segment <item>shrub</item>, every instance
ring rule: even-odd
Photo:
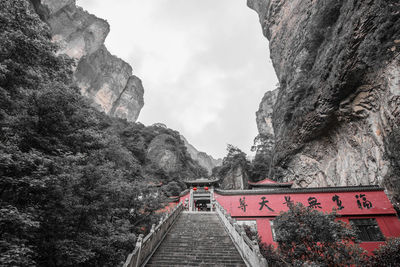
[[[391,238],[386,241],[384,245],[380,246],[377,250],[374,251],[372,256],[370,257],[369,258],[365,264],[367,266],[380,267],[391,266],[395,266],[399,264],[400,264],[400,237],[396,238]]]
[[[336,213],[325,214],[314,209],[303,206],[300,202],[295,205],[292,205],[288,211],[282,213],[274,219],[274,223],[276,238],[278,245],[278,251],[287,263],[294,264],[302,263],[313,264],[318,264],[332,266],[357,264],[361,262],[363,254],[362,249],[354,243],[356,240],[356,233],[349,225],[344,222],[339,220],[335,220],[337,217]]]

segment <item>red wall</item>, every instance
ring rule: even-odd
[[[282,211],[287,211],[288,207],[285,203],[285,196],[290,198],[291,201],[303,203],[305,206],[309,206],[309,198],[314,196],[319,204],[315,209],[325,212],[331,212],[333,208],[338,209],[337,201],[331,200],[336,194],[344,207],[336,212],[342,215],[341,220],[348,222],[352,218],[376,218],[378,224],[384,237],[396,237],[400,236],[400,222],[392,205],[383,191],[367,191],[365,192],[344,192],[322,193],[302,193],[280,194],[246,195],[220,195],[215,192],[215,198],[236,220],[255,220],[257,224],[257,230],[263,242],[276,245],[272,238],[272,234],[270,225],[270,221]],[[377,248],[382,242],[363,242],[359,245],[370,252]],[[363,206],[364,199],[360,200],[361,208],[357,205],[357,198],[354,196],[364,194],[367,202],[369,200],[373,207],[368,208],[368,205]],[[266,204],[270,207],[271,211],[265,206],[261,208],[262,197],[265,197]],[[240,204],[240,199],[242,199],[242,205]],[[244,212],[244,204],[246,208]]]
[[[325,212],[331,212],[333,208],[338,209],[338,205],[331,199],[336,195],[342,203],[343,209],[337,210],[338,214],[345,215],[358,215],[381,214],[396,214],[396,213],[392,205],[383,191],[369,191],[365,192],[345,192],[323,193],[301,193],[281,194],[247,195],[220,195],[215,192],[215,198],[233,217],[247,216],[276,216],[282,211],[287,211],[288,207],[285,203],[285,196],[296,203],[299,202],[309,207],[308,199],[311,197],[315,197],[321,208],[317,207],[315,209]],[[365,207],[359,208],[357,204],[357,199],[355,195],[365,194],[366,200],[372,202],[372,207],[368,209]],[[262,198],[265,197],[266,203],[273,211],[264,206],[260,211]],[[246,211],[240,208],[240,199],[245,198]],[[361,204],[363,204],[364,200],[361,200]]]

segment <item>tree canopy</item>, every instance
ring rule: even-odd
[[[0,230],[0,266],[118,266],[132,250],[137,236],[158,219],[154,211],[162,207],[165,194],[174,194],[185,187],[181,180],[185,176],[200,177],[203,169],[190,158],[178,132],[159,126],[150,127],[109,117],[93,109],[87,99],[81,96],[79,89],[74,85],[72,68],[74,63],[69,57],[56,54],[57,46],[52,42],[49,27],[39,19],[27,0],[0,0]],[[173,146],[180,162],[180,169],[167,173],[150,162],[146,153],[149,145],[156,136],[167,133],[173,140]],[[152,186],[152,180],[161,183],[161,187]]]
[[[228,143],[227,148],[227,155],[223,158],[222,165],[213,169],[213,176],[222,177],[223,177],[231,170],[233,170],[238,167],[241,167],[243,171],[248,172],[250,168],[250,163],[247,159],[247,155],[241,150],[237,147],[234,146]]]
[[[278,244],[278,252],[285,262],[294,265],[311,264],[315,264],[319,266],[346,266],[362,262],[363,251],[355,244],[356,240],[357,234],[349,225],[340,220],[336,220],[337,216],[335,212],[326,214],[311,208],[303,206],[300,202],[291,206],[288,211],[282,213],[274,219],[273,223],[276,236],[276,241]]]

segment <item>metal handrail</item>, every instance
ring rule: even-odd
[[[136,267],[140,266],[152,255],[164,238],[170,228],[178,216],[184,208],[183,204],[179,203],[171,212],[161,219],[158,225],[156,226],[153,224],[149,234],[143,238],[142,234],[138,237],[135,248],[131,254],[129,254],[123,266],[124,267]]]

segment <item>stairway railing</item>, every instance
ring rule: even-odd
[[[254,267],[264,267],[268,266],[266,259],[261,255],[257,241],[251,241],[245,232],[243,226],[238,224],[222,206],[214,200],[215,204],[216,212],[226,228],[228,233],[235,244],[240,254],[244,260],[247,266]]]
[[[129,254],[123,267],[136,267],[141,266],[148,257],[152,255],[162,241],[164,237],[178,216],[185,207],[180,202],[171,212],[161,219],[158,225],[156,226],[153,224],[149,234],[143,238],[142,234],[138,237],[135,248],[131,254]]]

